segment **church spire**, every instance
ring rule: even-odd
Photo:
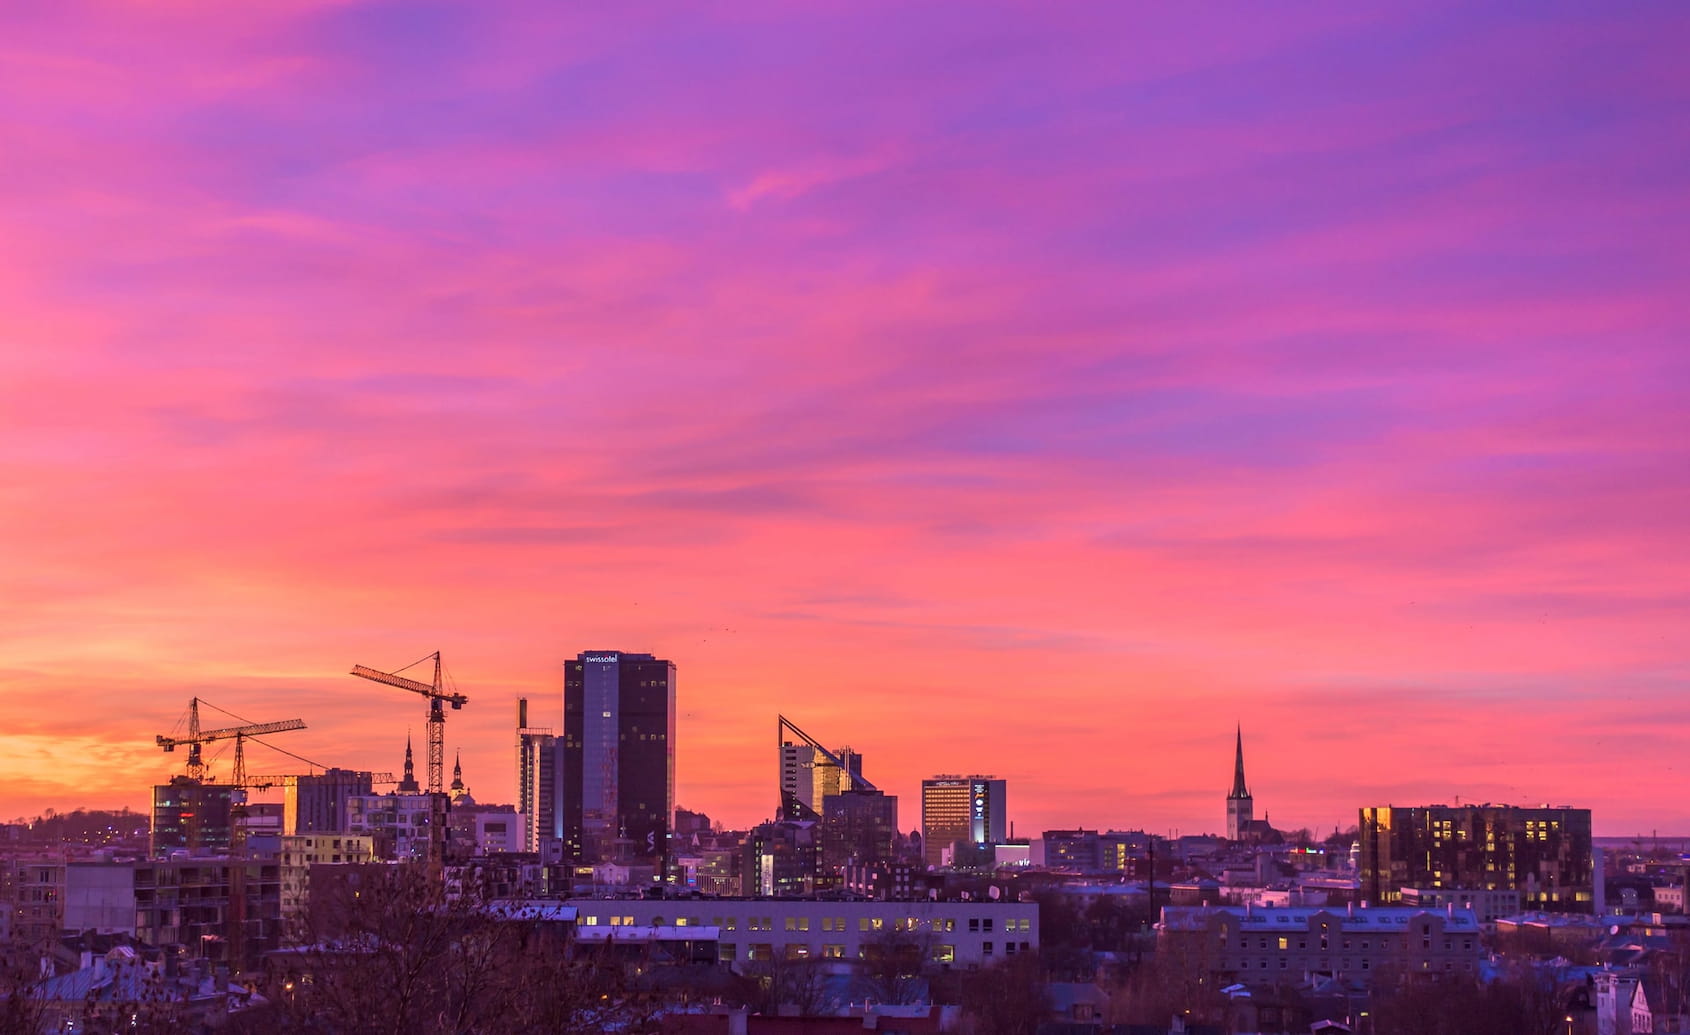
[[[1245,778],[1242,744],[1241,724],[1239,724],[1237,732],[1235,775],[1233,786],[1229,797],[1237,799],[1250,797]]]
[[[453,773],[453,780],[449,791],[460,792],[466,789],[462,779],[461,762],[461,751],[455,752],[455,759]]]
[[[421,789],[415,777],[412,744],[410,735],[408,732],[403,771],[405,775],[398,785],[395,792],[405,794],[414,794],[421,793]]]

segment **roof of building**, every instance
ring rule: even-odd
[[[601,926],[583,926],[576,929],[576,940],[583,942],[713,941],[720,940],[720,928],[713,926],[629,925]]]
[[[1338,922],[1341,930],[1374,931],[1404,929],[1418,917],[1441,919],[1445,931],[1479,931],[1477,916],[1470,910],[1428,910],[1419,908],[1375,907],[1346,911],[1323,907],[1217,906],[1172,906],[1163,908],[1161,927],[1174,930],[1202,930],[1208,928],[1213,917],[1228,913],[1240,920],[1239,929],[1247,931],[1266,931],[1308,929],[1319,917]]]

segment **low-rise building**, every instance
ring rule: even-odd
[[[1225,906],[1164,907],[1157,934],[1159,956],[1202,971],[1223,983],[1319,975],[1369,983],[1380,971],[1398,975],[1475,976],[1482,956],[1478,918],[1470,911],[1451,909],[1436,911],[1396,907],[1335,909],[1317,908],[1264,908]]]
[[[372,836],[324,832],[282,837],[280,857],[281,913],[284,923],[295,922],[305,915],[312,867],[320,865],[346,865],[373,861],[376,857],[375,840]]]
[[[1510,888],[1485,889],[1479,888],[1451,888],[1405,887],[1400,890],[1402,905],[1424,909],[1445,909],[1451,905],[1459,909],[1469,909],[1476,914],[1481,924],[1495,924],[1499,919],[1518,915],[1522,908],[1522,896],[1518,889]]]
[[[706,927],[716,928],[721,961],[731,963],[772,959],[864,959],[881,946],[915,946],[932,962],[972,968],[1038,948],[1038,906],[1034,903],[976,902],[855,902],[802,899],[576,899],[566,903],[577,910],[578,927],[584,934],[595,928]]]

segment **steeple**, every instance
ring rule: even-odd
[[[1248,798],[1250,795],[1246,785],[1242,747],[1241,723],[1239,724],[1237,732],[1235,775],[1233,786],[1229,798]]]
[[[403,771],[405,775],[396,788],[396,793],[407,794],[416,794],[421,793],[421,789],[415,777],[412,745],[411,738],[408,732]]]
[[[1227,836],[1230,841],[1240,841],[1253,839],[1258,835],[1253,829],[1253,802],[1245,778],[1242,745],[1241,723],[1236,732],[1235,773],[1232,789],[1226,800]]]
[[[455,753],[453,779],[447,793],[453,806],[472,806],[476,803],[462,780],[461,751]]]

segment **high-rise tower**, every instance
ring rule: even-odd
[[[922,831],[925,857],[929,865],[941,865],[944,853],[959,842],[981,848],[1000,842],[1006,837],[1006,781],[985,775],[961,776],[942,774],[922,781]]]
[[[563,824],[566,857],[584,865],[605,861],[651,864],[664,873],[675,798],[675,664],[647,654],[591,650],[564,664]]]
[[[523,817],[523,836],[524,852],[542,852],[541,839],[561,840],[562,767],[559,763],[559,741],[552,729],[530,725],[527,698],[518,700],[517,735],[517,761],[518,811]]]
[[[1253,799],[1246,784],[1242,746],[1241,723],[1237,730],[1235,762],[1235,774],[1232,789],[1227,798],[1226,810],[1227,816],[1227,839],[1235,841],[1244,840],[1249,834],[1253,818]]]

